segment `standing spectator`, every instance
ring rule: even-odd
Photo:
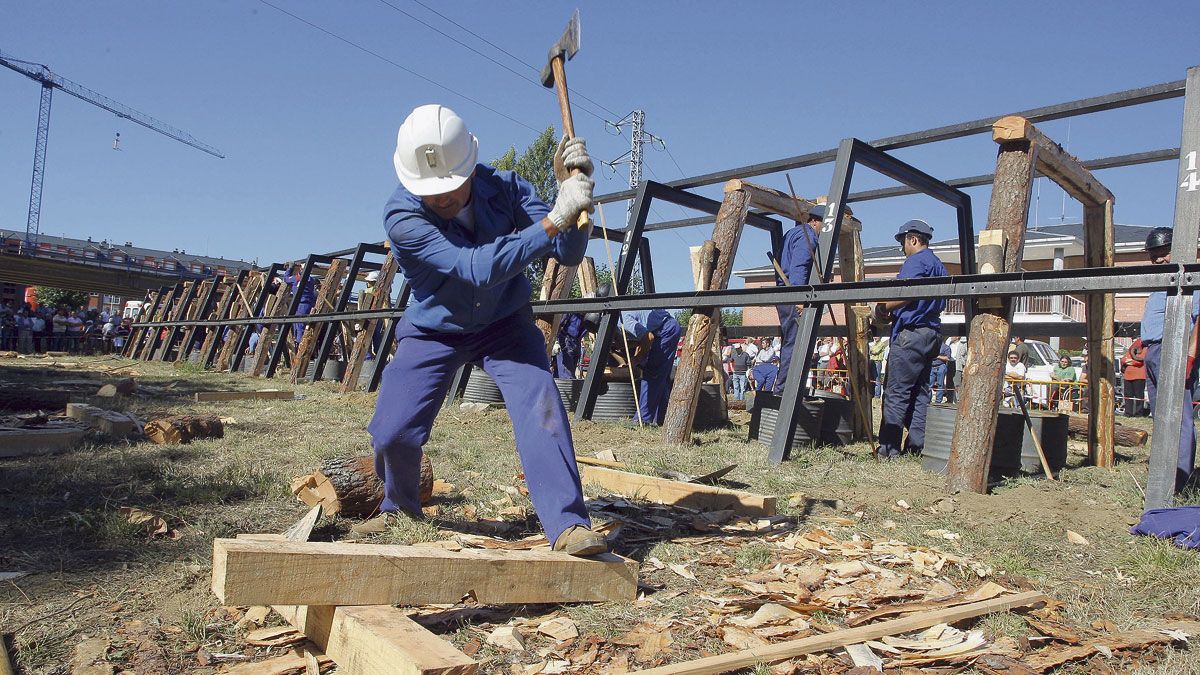
[[[876,336],[871,339],[869,346],[870,370],[870,377],[873,384],[873,397],[878,398],[882,397],[882,374],[885,358],[887,345],[883,338]]]
[[[18,346],[19,353],[28,354],[34,352],[33,331],[32,329],[33,325],[31,316],[25,310],[21,310],[16,316],[14,322],[17,330]]]
[[[967,342],[966,337],[954,336],[948,339],[951,353],[951,366],[948,370],[948,377],[952,377],[952,384],[947,387],[950,394],[950,402],[957,402],[957,392],[961,387],[966,358]]]
[[[755,364],[771,363],[769,362],[778,355],[767,338],[760,338],[759,350],[755,358]]]
[[[15,314],[9,301],[4,301],[0,306],[0,350],[8,351],[14,348],[16,341]]]
[[[82,346],[84,331],[84,323],[80,316],[75,313],[70,313],[67,318],[67,350],[78,353],[82,351]]]
[[[124,349],[125,344],[128,339],[131,332],[131,318],[126,317],[121,320],[119,325],[115,328],[113,340],[113,347],[119,352]]]
[[[951,355],[951,351],[949,346],[944,342],[940,344],[938,355],[934,358],[930,372],[930,384],[931,388],[934,392],[933,397],[934,402],[940,404],[944,402],[946,397],[945,395],[947,376],[950,367]]]
[[[1013,339],[1013,349],[1018,355],[1018,359],[1023,366],[1028,369],[1030,365],[1030,347],[1025,343],[1025,339],[1021,336],[1015,336]]]
[[[1166,303],[1166,291],[1155,291],[1148,296],[1141,323],[1141,339],[1145,347],[1146,384],[1151,413],[1155,413],[1158,385],[1164,377],[1184,378],[1180,442],[1177,461],[1176,492],[1185,486],[1194,470],[1196,440],[1193,411],[1193,393],[1196,382],[1194,355],[1188,353],[1184,373],[1164,373],[1160,371],[1161,348],[1163,339]],[[1152,229],[1146,240],[1145,249],[1151,264],[1169,264],[1171,260],[1172,232],[1170,228],[1159,227]],[[1200,313],[1200,293],[1193,293],[1188,325],[1193,328],[1185,338],[1185,349]]]
[[[1147,412],[1144,400],[1146,385],[1145,347],[1139,336],[1125,352],[1121,359],[1122,373],[1123,410],[1126,417],[1144,416]]]
[[[743,347],[743,351],[749,355],[752,360],[757,356],[759,349],[753,338],[748,337],[744,339]]]
[[[38,352],[44,352],[49,350],[50,341],[47,322],[40,313],[35,311],[29,317],[31,328],[33,349]]]
[[[732,391],[732,383],[731,376],[733,371],[732,366],[732,357],[735,349],[735,345],[727,344],[721,349],[721,364],[725,374],[725,385],[727,394]]]
[[[923,449],[927,411],[930,400],[929,371],[942,343],[940,338],[941,314],[947,302],[939,298],[923,298],[912,300],[897,300],[878,303],[875,310],[876,316],[891,315],[892,332],[886,366],[885,388],[877,454],[885,459],[895,457],[904,452],[917,454]],[[947,276],[946,268],[929,246],[934,231],[926,221],[916,219],[903,223],[895,237],[907,257],[896,278],[901,279],[943,277]],[[909,433],[902,443],[902,434],[906,427]]]
[[[52,324],[53,341],[51,345],[52,349],[58,351],[65,351],[66,347],[66,339],[68,327],[68,320],[65,309],[60,309],[53,315]]]
[[[745,400],[745,394],[747,387],[747,373],[750,367],[753,362],[753,358],[743,349],[735,345],[733,354],[731,358],[732,369],[731,378],[733,390],[733,395],[735,400]]]

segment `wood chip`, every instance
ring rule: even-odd
[[[277,647],[300,643],[307,639],[305,635],[290,626],[284,627],[272,627],[256,629],[247,634],[245,640],[247,644],[258,646]]]
[[[501,626],[492,631],[487,640],[487,644],[495,646],[510,651],[526,651],[524,638],[515,626]]]
[[[1067,530],[1066,533],[1068,541],[1073,544],[1084,546],[1090,545],[1090,542],[1083,536],[1071,530]]]
[[[560,642],[578,637],[579,633],[576,623],[571,619],[564,617],[558,617],[542,623],[537,627],[537,632],[550,637]]]

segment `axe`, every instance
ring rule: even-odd
[[[579,13],[577,9],[569,21],[561,37],[549,50],[547,63],[541,72],[541,83],[548,88],[556,88],[558,101],[562,119],[564,136],[571,138],[575,137],[565,74],[565,61],[570,59],[577,53],[580,43],[580,28]],[[590,228],[590,219],[587,210],[580,213],[577,223],[578,228]]]

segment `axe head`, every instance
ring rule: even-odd
[[[541,71],[541,82],[546,87],[551,88],[555,86],[553,70],[550,64],[557,58],[562,58],[569,61],[577,52],[580,46],[581,34],[579,12],[577,8],[568,23],[562,35],[549,51],[546,64]]]

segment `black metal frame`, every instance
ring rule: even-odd
[[[809,285],[831,283],[838,243],[855,165],[865,166],[956,208],[960,261],[960,269],[970,272],[975,270],[973,229],[970,198],[965,192],[951,187],[914,167],[858,139],[848,138],[840,143],[827,202],[829,206],[818,238],[816,255],[810,272]],[[769,453],[769,461],[774,464],[781,463],[789,455],[792,436],[806,394],[810,360],[808,356],[813,350],[826,303],[806,303],[798,319],[798,331],[791,358],[792,367],[785,382]],[[971,322],[970,309],[965,322]]]
[[[313,254],[308,256],[302,270],[301,277],[290,300],[288,312],[288,317],[294,317],[299,306],[302,293],[312,275],[314,265],[319,264],[329,265],[335,258],[327,256]],[[276,342],[273,348],[266,372],[264,376],[269,378],[274,376],[280,360],[286,352],[287,334],[282,331],[276,337]]]
[[[249,276],[250,270],[240,270],[227,291],[231,295],[228,303],[222,302],[225,306],[224,316],[219,317],[213,321],[214,330],[222,331],[227,327],[227,323],[233,310],[237,305],[234,301],[233,294],[241,293],[240,288]],[[200,355],[200,364],[202,368],[209,368],[215,360],[223,342],[221,333],[216,333],[206,353]]]
[[[175,301],[183,290],[183,282],[179,282],[171,286],[167,296],[163,310],[163,317],[165,322],[172,322],[171,318],[172,310]],[[156,351],[161,341],[161,331],[155,330],[149,332],[149,347],[145,350],[146,356],[145,361],[153,360]]]
[[[273,263],[265,273],[264,282],[255,299],[251,306],[253,317],[260,317],[266,304],[273,291],[273,284],[277,278],[277,271],[284,269],[284,265],[280,263]],[[245,355],[245,351],[249,343],[251,334],[258,330],[259,323],[255,322],[249,329],[241,331],[237,338],[238,342],[230,366],[231,372],[240,372]],[[260,344],[259,348],[266,348]]]
[[[211,285],[203,300],[199,311],[196,317],[204,317],[215,309],[216,301],[220,285],[226,275],[218,274],[211,279]],[[182,359],[185,360],[190,356],[191,350],[191,346],[194,342],[199,327],[195,326],[190,326],[184,335],[180,348],[182,351]]]
[[[195,299],[199,290],[199,285],[204,282],[199,280],[195,280],[190,282],[184,282],[187,289],[176,312],[176,319],[179,320],[186,316],[191,304]],[[165,362],[168,361],[173,346],[179,336],[181,326],[177,325],[171,328],[165,342],[161,347],[161,353],[158,360]]]

